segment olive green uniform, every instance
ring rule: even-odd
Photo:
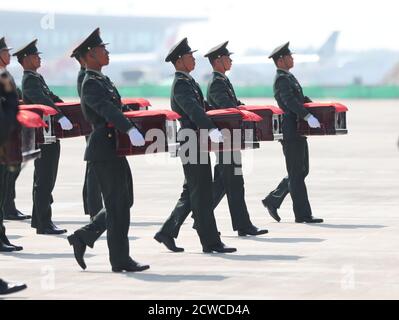
[[[93,170],[90,170],[88,165],[86,162],[86,167],[84,184],[83,191],[83,197],[84,211],[86,215],[93,217],[103,208],[103,204],[99,185],[98,180]],[[77,82],[77,90],[80,98],[81,94],[82,84],[86,74],[86,70],[82,67],[78,73]],[[88,139],[86,136],[86,143]]]
[[[311,217],[312,213],[306,188],[305,179],[309,172],[309,159],[308,146],[306,137],[300,135],[297,130],[297,124],[299,119],[303,119],[309,116],[309,112],[303,107],[304,103],[312,101],[308,97],[304,96],[302,88],[293,74],[278,68],[274,83],[274,96],[279,106],[284,112],[282,125],[283,137],[282,143],[288,176],[283,179],[275,190],[270,193],[265,199],[276,208],[279,208],[287,194],[290,193],[293,201],[293,208],[296,219],[301,219]]]
[[[32,227],[42,231],[52,225],[52,210],[51,205],[53,202],[52,192],[56,182],[60,153],[60,143],[58,139],[56,143],[39,145],[41,156],[34,161],[33,203],[32,218]],[[62,102],[62,100],[51,91],[47,85],[44,79],[39,73],[32,71],[24,71],[22,82],[22,94],[24,103],[29,104],[42,104],[56,109],[59,113],[54,117],[56,122],[63,117],[61,110],[55,106],[55,102]]]
[[[93,131],[88,139],[85,154],[85,160],[88,164],[88,169],[93,171],[98,180],[105,207],[98,213],[90,224],[74,232],[88,247],[93,247],[95,242],[106,229],[107,231],[107,242],[109,250],[111,266],[115,268],[122,267],[130,262],[128,232],[130,224],[130,209],[133,205],[133,186],[132,177],[129,165],[125,157],[118,157],[116,151],[116,140],[115,131],[128,132],[134,125],[122,114],[123,108],[119,93],[108,77],[99,72],[87,70],[82,86],[81,106],[85,117],[93,126]],[[114,128],[107,127],[109,123],[114,124]]]
[[[185,180],[183,187],[183,191],[172,213],[163,226],[161,232],[174,237],[177,237],[180,227],[188,215],[192,210],[197,232],[203,247],[217,245],[221,243],[220,237],[218,233],[214,216],[213,207],[212,174],[210,164],[209,154],[206,154],[207,163],[199,163],[197,158],[197,163],[189,162],[183,165]],[[177,112],[180,116],[181,129],[216,129],[215,125],[208,117],[205,112],[206,106],[202,92],[199,86],[191,76],[182,72],[176,72],[171,93],[171,106],[173,111]]]

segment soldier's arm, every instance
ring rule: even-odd
[[[111,102],[107,93],[98,81],[92,79],[88,79],[83,85],[82,91],[83,95],[84,104],[102,117],[108,122],[113,124],[117,130],[125,133],[134,127],[134,126],[112,102]]]
[[[51,99],[56,103],[60,103],[64,102],[60,97],[56,95],[51,91],[50,90]]]
[[[34,77],[29,77],[25,82],[23,86],[23,96],[24,100],[28,100],[36,104],[40,104],[52,107],[58,111],[58,114],[54,116],[56,121],[57,121],[63,117],[62,111],[57,107],[56,107],[54,102],[51,98],[47,96],[43,90],[43,85],[39,79]]]
[[[212,121],[206,114],[203,108],[195,98],[195,94],[191,86],[187,81],[183,80],[179,80],[175,85],[174,92],[174,97],[176,101],[179,106],[185,113],[193,123],[195,123],[198,128],[203,129],[213,129],[217,127]]]
[[[277,81],[276,85],[278,88],[280,97],[285,107],[296,114],[301,118],[306,120],[310,115],[310,114],[304,107],[297,98],[290,84],[288,79],[284,77],[280,77]]]
[[[229,89],[225,81],[224,81],[220,79],[216,79],[210,86],[209,90],[210,90],[209,94],[215,102],[218,108],[222,107],[225,108],[233,107],[237,107],[237,106],[234,100],[229,93]]]
[[[309,103],[313,102],[308,96],[304,96],[304,101],[305,103]]]
[[[19,101],[20,100],[22,100],[22,92],[20,88],[18,87],[16,87],[16,89]]]

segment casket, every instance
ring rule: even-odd
[[[218,129],[222,131],[224,138],[224,142],[220,143],[212,143],[206,130],[204,130],[198,134],[199,143],[200,143],[201,150],[206,150],[206,146],[208,146],[207,150],[210,152],[229,151],[234,151],[259,148],[259,143],[256,136],[255,126],[254,124],[262,120],[262,118],[252,112],[245,110],[240,110],[236,108],[229,108],[225,109],[220,109],[207,111],[207,115],[215,124]]]
[[[258,106],[244,105],[244,106],[237,107],[241,110],[246,110],[254,113],[260,116],[262,120],[254,123],[246,122],[245,126],[249,128],[255,124],[256,136],[259,141],[271,141],[278,140],[282,139],[282,119],[283,111],[275,106],[264,105],[266,106]]]
[[[146,110],[148,110],[148,107],[151,106],[150,102],[147,100],[143,98],[122,98],[122,104],[129,107],[131,109],[135,111]]]
[[[36,136],[35,129],[46,127],[46,125],[39,115],[30,111],[20,110],[17,115],[17,119],[21,126],[14,129],[5,145],[2,148],[2,154],[0,157],[0,163],[5,164],[10,166],[15,165],[35,159],[40,155],[40,149],[36,149],[36,143],[35,138]]]
[[[347,126],[346,117],[346,113],[348,109],[345,105],[335,102],[330,102],[324,103],[315,102],[311,103],[307,103],[304,105],[306,109],[318,119],[321,125],[321,128],[310,128],[307,122],[301,119],[298,123],[298,132],[302,135],[308,136],[313,135],[342,135],[348,133]]]
[[[144,110],[142,111],[134,111],[124,112],[124,114],[138,129],[146,139],[146,144],[141,147],[133,146],[130,141],[129,136],[125,133],[120,132],[116,129],[116,138],[117,152],[118,156],[141,155],[146,154],[168,152],[175,153],[178,147],[176,135],[177,126],[175,121],[181,117],[178,114],[169,110]]]
[[[45,127],[36,129],[36,144],[50,144],[56,142],[56,137],[54,134],[54,120],[52,116],[56,115],[58,113],[57,110],[51,107],[44,105],[34,104],[29,105],[20,105],[18,110],[25,111],[29,111],[33,112],[37,114],[42,118],[46,125]]]
[[[73,130],[63,130],[58,122],[54,123],[54,134],[58,139],[69,138],[84,136],[88,136],[92,131],[92,127],[90,123],[85,119],[79,102],[72,102],[68,103],[56,103],[56,105],[62,112],[71,122],[73,126]]]

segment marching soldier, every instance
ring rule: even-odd
[[[245,200],[244,180],[242,173],[241,151],[239,151],[221,153],[217,154],[218,162],[215,166],[214,171],[214,181],[213,185],[214,199],[214,208],[218,205],[225,195],[227,196],[234,231],[238,231],[238,236],[245,236],[249,235],[254,236],[261,235],[269,232],[266,230],[260,230],[252,224],[249,215]],[[225,73],[230,70],[232,66],[231,52],[227,48],[228,41],[213,48],[205,55],[209,60],[213,68],[213,74],[208,86],[207,96],[207,100],[211,107],[218,109],[221,108],[233,108],[243,104],[237,98],[234,89],[229,79]],[[230,161],[223,161],[226,159],[230,159]]]
[[[58,139],[56,143],[40,145],[41,157],[35,160],[33,194],[32,227],[36,229],[37,234],[43,234],[50,235],[67,233],[65,229],[59,229],[52,221],[52,210],[51,205],[53,201],[52,192],[56,182],[60,152],[60,143]],[[52,92],[47,85],[44,79],[37,71],[41,65],[40,53],[36,47],[37,39],[12,54],[17,57],[24,70],[22,85],[22,93],[24,102],[28,104],[42,104],[56,109],[59,113],[55,116],[55,120],[59,122],[63,130],[71,130],[73,127],[70,121],[64,116],[59,108],[54,104],[57,102],[62,102],[62,100]]]
[[[85,155],[85,159],[88,163],[89,170],[93,170],[97,178],[104,201],[105,208],[98,213],[90,224],[78,230],[67,238],[73,248],[76,260],[82,269],[86,268],[84,257],[87,246],[93,248],[95,242],[106,229],[107,231],[107,240],[111,264],[113,272],[137,272],[146,270],[150,266],[139,264],[129,256],[129,243],[128,234],[130,222],[130,209],[133,204],[133,188],[132,177],[129,165],[125,157],[118,157],[116,152],[115,129],[107,126],[112,123],[116,129],[129,135],[131,142],[134,146],[143,146],[145,141],[141,133],[122,113],[123,107],[119,93],[111,81],[101,71],[103,67],[109,64],[109,54],[100,36],[100,32],[98,28],[76,49],[84,61],[87,68],[85,77],[82,86],[81,99],[82,109],[86,119],[92,124],[93,130],[88,139]]]
[[[312,101],[309,98],[304,96],[302,89],[298,81],[290,71],[294,66],[294,60],[290,51],[288,42],[276,48],[271,54],[269,58],[273,59],[277,68],[277,72],[274,83],[274,96],[280,108],[284,111],[282,127],[283,133],[283,140],[281,141],[286,162],[288,176],[281,181],[277,188],[268,195],[262,202],[274,219],[279,222],[281,219],[278,214],[277,210],[282,203],[286,195],[290,193],[292,199],[296,223],[323,223],[322,219],[313,218],[306,187],[305,179],[309,172],[309,163],[308,146],[306,137],[300,135],[297,131],[297,124],[299,119],[303,119],[307,121],[310,127],[315,128],[320,127],[319,121],[303,107],[304,103]]]
[[[235,252],[236,248],[229,248],[222,243],[217,228],[213,210],[212,187],[212,175],[208,150],[206,150],[205,164],[201,162],[198,156],[194,157],[180,153],[183,164],[185,179],[181,196],[174,210],[160,231],[155,235],[155,239],[166,246],[170,250],[178,253],[185,249],[176,247],[174,240],[182,223],[192,209],[196,228],[203,248],[203,253],[230,253]],[[212,141],[217,143],[223,141],[223,136],[212,121],[208,118],[205,112],[206,107],[202,92],[199,86],[189,73],[195,69],[195,59],[186,37],[171,49],[165,60],[172,63],[176,70],[175,77],[171,93],[171,109],[181,115],[180,123],[183,130],[207,130]],[[201,153],[195,140],[197,155]],[[192,147],[194,141],[188,142]],[[195,151],[190,149],[188,153]]]
[[[5,178],[5,185],[7,188],[3,190],[4,194],[2,195],[3,199],[3,205],[0,209],[0,215],[4,215],[3,216],[5,220],[26,220],[32,217],[28,215],[25,215],[18,210],[15,205],[15,196],[16,198],[15,187],[16,181],[21,171],[21,164],[17,164],[12,166],[12,168],[1,168],[4,172],[3,180]],[[9,64],[10,64],[11,56],[9,52],[12,48],[8,47],[5,41],[4,37],[0,39],[0,67],[3,71],[3,75],[8,77],[10,79],[13,89],[17,94],[17,99],[21,99],[21,93],[15,84],[15,82],[12,76],[6,69]]]
[[[13,79],[9,77],[9,73],[4,69],[0,71],[0,156],[5,151],[1,149],[3,144],[7,141],[11,133],[18,125],[16,118],[18,110],[18,96],[15,90]],[[0,213],[0,252],[10,252],[23,250],[22,247],[11,244],[6,235],[6,230],[3,221],[3,215]],[[7,190],[7,179],[6,179],[8,168],[4,165],[0,165],[0,207],[3,207]]]
[[[85,181],[84,179],[83,196],[84,210],[85,214],[90,216],[91,220],[103,207],[103,204],[100,190],[98,181],[93,171],[89,170],[89,167],[86,162]],[[81,89],[82,85],[86,72],[85,64],[79,53],[75,49],[72,54],[70,58],[76,58],[80,65],[80,70],[78,74],[77,81],[77,89],[79,97],[81,97]],[[85,137],[87,143],[88,138],[89,137]]]

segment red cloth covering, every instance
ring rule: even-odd
[[[63,102],[61,103],[55,103],[56,106],[61,107],[76,106],[80,106],[80,102]]]
[[[275,114],[283,114],[284,112],[279,108],[275,106],[269,105],[260,106],[250,105],[242,105],[244,106],[239,106],[239,109],[242,110],[252,111],[263,110],[270,110]]]
[[[170,110],[143,110],[141,111],[132,111],[124,112],[124,115],[128,118],[143,117],[147,117],[163,115],[165,116],[167,120],[172,120],[170,121],[176,120],[181,118],[181,116],[175,112]]]
[[[152,105],[150,103],[147,99],[141,98],[121,98],[122,102],[124,105],[131,104],[137,104],[142,108],[144,108]]]
[[[48,116],[52,116],[57,114],[58,113],[57,110],[51,107],[44,105],[34,104],[30,104],[32,105],[19,105],[19,110],[37,111],[43,113],[43,115]]]
[[[43,121],[39,115],[33,112],[26,110],[20,110],[17,115],[17,119],[19,123],[23,126],[27,128],[36,128],[47,127],[47,124]]]
[[[348,111],[348,108],[344,105],[340,103],[334,102],[326,102],[322,103],[318,102],[311,102],[313,103],[308,103],[304,104],[305,108],[324,107],[334,107],[336,111],[337,112],[339,113]]]
[[[258,122],[262,121],[262,117],[261,117],[254,113],[249,111],[237,109],[238,108],[229,108],[225,109],[221,109],[211,110],[207,112],[206,112],[208,116],[216,116],[223,115],[238,114],[242,116],[243,121],[254,122]]]

